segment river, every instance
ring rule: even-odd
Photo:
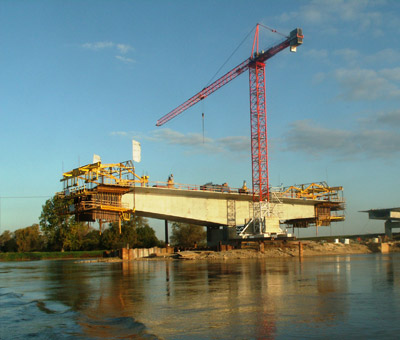
[[[300,259],[258,259],[214,262],[168,261],[138,261],[119,263],[87,263],[63,260],[58,261],[8,262],[0,263],[0,339],[9,339],[213,339],[373,339],[391,339],[400,337],[400,254],[370,254],[366,255],[316,257]]]

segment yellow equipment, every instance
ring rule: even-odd
[[[119,163],[111,164],[103,164],[99,162],[79,167],[63,174],[63,178],[61,180],[64,184],[63,192],[58,195],[65,201],[63,212],[61,213],[75,215],[76,221],[98,221],[100,226],[100,233],[103,222],[119,222],[120,233],[121,231],[121,220],[129,220],[135,211],[121,202],[122,195],[132,190],[136,185],[147,186],[149,177],[145,176],[140,177],[136,175],[132,160]]]

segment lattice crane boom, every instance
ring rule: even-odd
[[[264,62],[276,54],[289,46],[294,48],[302,43],[302,39],[303,37],[301,29],[294,29],[289,37],[277,45],[270,48],[266,51],[258,54],[247,59],[238,65],[221,77],[203,89],[198,93],[158,120],[155,126],[161,126],[178,115],[205,98],[249,69],[249,66],[257,62]]]
[[[301,28],[295,28],[285,40],[265,51],[258,52],[258,37],[259,25],[257,25],[251,57],[242,62],[224,75],[203,89],[198,93],[158,120],[156,125],[161,126],[202,100],[249,69],[250,97],[251,146],[252,154],[252,174],[253,196],[255,201],[260,201],[269,200],[268,163],[267,130],[265,88],[265,61],[290,46],[290,51],[296,52],[296,47],[302,44],[303,36]],[[256,45],[256,51],[253,50]]]

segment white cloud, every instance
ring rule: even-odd
[[[347,141],[350,139],[351,135],[350,131],[330,129],[318,126],[310,120],[305,120],[301,121],[296,121],[290,125],[290,129],[289,133],[285,134],[285,139],[286,149],[292,151],[302,151],[316,156],[328,152],[334,153],[335,154],[348,147]]]
[[[395,67],[397,68],[387,69],[383,69],[378,73],[382,76],[388,79],[388,80],[400,82],[400,67]]]
[[[395,99],[400,98],[400,88],[397,82],[400,78],[400,68],[395,68],[393,69],[385,69],[380,71],[376,71],[371,69],[339,69],[334,72],[334,76],[340,85],[341,91],[340,98],[350,101],[364,100]]]
[[[328,56],[328,51],[325,49],[318,50],[316,49],[309,49],[311,50],[307,50],[303,53],[308,57],[313,58],[321,60],[322,59],[326,59]]]
[[[129,51],[133,49],[130,45],[124,44],[118,44],[116,45],[117,49],[121,52],[119,53],[125,54],[129,52]]]
[[[198,146],[203,143],[203,138],[201,134],[197,133],[192,133],[184,134],[173,130],[168,128],[156,130],[151,133],[150,139],[154,141],[158,141],[173,145],[190,146]],[[204,139],[204,143],[209,144],[213,142],[213,140],[205,137]]]
[[[291,124],[288,133],[286,133],[284,139],[285,151],[300,152],[317,157],[328,156],[340,159],[353,159],[368,158],[383,159],[398,158],[400,151],[398,147],[400,143],[400,135],[399,131],[373,128],[374,129],[367,129],[360,127],[355,130],[336,129],[323,127],[310,120],[298,121]],[[400,112],[396,112],[392,117],[387,117],[392,121],[395,119],[400,124]]]
[[[339,57],[345,62],[352,67],[356,66],[360,67],[360,65],[371,65],[374,67],[378,67],[385,64],[386,68],[388,64],[396,64],[400,63],[400,51],[396,50],[392,48],[387,48],[371,54],[366,55],[355,49],[349,48],[334,50],[332,54],[335,56]]]
[[[334,50],[334,55],[338,56],[342,58],[347,62],[351,64],[355,62],[355,61],[359,61],[360,58],[359,51],[355,50],[356,49],[345,48],[345,49]]]
[[[114,131],[110,133],[110,135],[115,136],[122,136],[124,137],[129,135],[129,133],[125,131]]]
[[[353,34],[356,31],[365,31],[369,30],[370,34],[376,37],[383,33],[379,26],[384,22],[382,13],[374,9],[379,6],[379,2],[375,1],[365,0],[350,1],[344,0],[313,0],[311,1],[303,2],[304,5],[300,7],[298,11],[287,12],[282,14],[279,19],[283,22],[287,22],[295,20],[304,22],[311,26],[319,25],[324,33],[336,33],[340,28],[338,22],[352,23],[354,30],[347,33]]]
[[[141,140],[148,140],[157,143],[161,143],[170,145],[179,146],[190,149],[191,152],[197,152],[201,153],[204,152],[216,154],[222,153],[229,154],[246,153],[250,152],[250,140],[248,137],[240,136],[231,136],[214,139],[203,135],[199,133],[183,133],[167,128],[163,129],[158,129],[153,131],[146,135],[140,134],[139,135],[132,132],[118,131],[111,132],[110,135],[131,138],[135,138]]]
[[[368,123],[373,124],[378,124],[393,128],[397,128],[396,129],[400,127],[400,109],[399,109],[387,112],[379,112],[376,116],[369,119]]]
[[[133,59],[126,57],[117,55],[116,58],[117,59],[125,63],[134,63],[137,62]]]
[[[108,41],[102,41],[104,42],[100,42],[86,43],[81,45],[83,48],[88,49],[95,51],[103,50],[108,49],[115,50],[124,55],[133,50],[133,47],[127,44],[115,43]],[[125,63],[135,63],[135,60],[126,56],[116,55],[115,58]]]
[[[96,50],[100,50],[109,48],[113,48],[115,43],[109,42],[103,41],[105,42],[100,42],[88,43],[82,44],[82,47],[87,49]]]
[[[226,149],[232,152],[246,152],[250,151],[250,140],[248,137],[242,136],[231,136],[227,137],[221,138],[216,141],[218,145],[222,146],[223,149]]]

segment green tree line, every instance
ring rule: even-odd
[[[63,203],[60,199],[55,196],[46,201],[42,208],[39,223],[12,232],[7,230],[0,235],[0,252],[7,252],[63,251],[78,251],[119,249],[128,245],[132,248],[148,248],[156,246],[164,246],[164,241],[160,241],[156,236],[154,229],[150,227],[148,220],[142,217],[134,216],[128,221],[123,221],[121,225],[121,235],[119,231],[118,223],[110,223],[106,229],[100,234],[98,229],[95,229],[85,222],[76,221],[73,216],[58,214]],[[181,223],[172,223],[171,245],[186,248],[206,245],[206,234],[203,227]]]
[[[134,216],[128,221],[123,221],[121,225],[121,235],[119,231],[118,223],[110,223],[106,229],[100,234],[98,229],[94,229],[88,223],[76,221],[73,216],[63,215],[57,214],[63,202],[55,196],[47,201],[42,207],[42,211],[39,220],[39,224],[34,224],[28,227],[16,230],[13,233],[8,230],[4,231],[0,236],[0,251],[7,252],[61,251],[104,250],[118,249],[127,246],[133,247],[148,248],[156,246],[163,246],[164,242],[159,240],[156,236],[154,229],[150,227],[147,219],[138,216]]]

